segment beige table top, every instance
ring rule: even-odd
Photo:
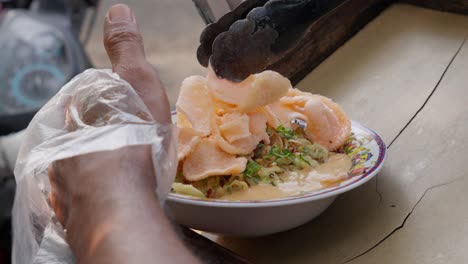
[[[403,5],[395,5],[388,9],[311,73],[297,86],[301,89],[329,96],[342,105],[352,118],[376,130],[383,138],[389,147],[388,158],[381,173],[373,180],[359,188],[340,196],[334,204],[319,217],[306,225],[284,233],[260,238],[240,239],[226,238],[205,234],[209,238],[257,263],[382,263],[468,263],[468,158],[468,43],[464,43],[468,32],[468,17],[434,11]]]

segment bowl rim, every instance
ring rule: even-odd
[[[365,131],[370,135],[377,144],[379,148],[379,154],[375,165],[363,174],[355,178],[357,179],[342,186],[331,188],[326,188],[321,191],[308,193],[310,194],[297,195],[276,199],[248,201],[234,201],[215,199],[206,200],[194,198],[179,194],[169,193],[167,200],[169,201],[183,204],[207,207],[242,208],[248,208],[271,207],[289,205],[310,202],[337,196],[340,194],[347,192],[360,186],[372,179],[382,169],[385,159],[386,159],[387,147],[382,138],[373,130],[353,120],[351,125]]]

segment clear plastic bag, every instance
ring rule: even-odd
[[[74,258],[65,238],[65,232],[56,219],[47,199],[50,189],[48,174],[48,167],[54,161],[75,156],[101,151],[115,150],[126,146],[143,145],[151,145],[157,185],[156,193],[160,201],[164,201],[171,187],[177,164],[174,130],[173,125],[162,125],[154,122],[148,109],[130,85],[109,70],[100,70],[90,69],[74,78],[59,91],[35,116],[28,127],[17,160],[15,171],[17,189],[13,212],[13,263],[21,264],[32,263],[75,263]]]

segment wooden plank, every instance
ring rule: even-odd
[[[389,5],[391,1],[383,0],[347,0],[321,18],[311,26],[305,36],[294,50],[284,55],[285,57],[267,68],[280,72],[287,77],[295,84],[308,74],[311,70],[317,66],[343,44],[361,29],[370,21]]]
[[[468,1],[466,0],[399,0],[399,2],[411,4],[423,7],[428,8],[434,9],[446,12],[458,13],[459,14],[468,15]]]
[[[387,143],[391,141],[419,109],[437,84],[444,71],[460,47],[468,30],[468,17],[445,13],[403,5],[396,5],[387,10],[335,53],[300,83],[299,87],[330,96],[343,105],[353,118],[377,129]],[[441,145],[440,136],[457,134],[457,140],[468,134],[458,126],[453,130],[445,126],[444,115],[435,110],[426,116],[432,125],[421,131],[419,126],[402,135],[389,150],[387,162],[378,178],[378,184],[382,199],[376,191],[376,180],[372,181],[360,188],[342,195],[325,213],[311,223],[290,231],[267,237],[251,239],[239,239],[208,236],[212,239],[256,263],[275,263],[282,259],[292,263],[342,263],[349,260],[377,244],[386,236],[399,227],[428,187],[454,178],[455,172],[438,170],[436,166],[437,158],[442,158],[439,162],[447,162],[446,170],[452,156],[443,151],[424,156],[430,146]],[[459,108],[464,98],[462,93],[456,93],[460,99],[452,107]],[[440,125],[434,137],[428,136],[436,125]],[[461,155],[466,146],[460,145],[455,153]],[[458,116],[454,115],[448,123],[453,125]],[[435,108],[450,115],[454,111]],[[404,139],[409,148],[404,148],[400,140]],[[457,160],[456,172],[462,168]],[[458,121],[467,124],[463,118]]]
[[[355,263],[468,263],[468,225],[468,208],[462,201],[468,200],[468,165],[466,161],[468,145],[468,93],[466,87],[468,76],[466,72],[468,65],[468,42],[463,48],[448,70],[441,83],[424,108],[398,139],[390,150],[391,158],[386,169],[379,178],[379,188],[383,198],[382,208],[395,204],[395,211],[405,208],[413,211],[403,227],[373,250],[352,262]]]

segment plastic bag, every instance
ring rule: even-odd
[[[21,264],[30,263],[74,263],[74,257],[66,241],[64,230],[55,218],[54,213],[47,200],[50,187],[47,169],[53,161],[80,155],[101,151],[115,150],[126,146],[143,145],[152,145],[152,153],[157,185],[156,193],[162,203],[170,190],[177,164],[174,131],[173,125],[161,125],[154,122],[150,113],[143,102],[129,84],[110,71],[90,69],[74,78],[59,91],[35,116],[28,127],[17,160],[15,171],[17,189],[13,212],[13,263]]]

